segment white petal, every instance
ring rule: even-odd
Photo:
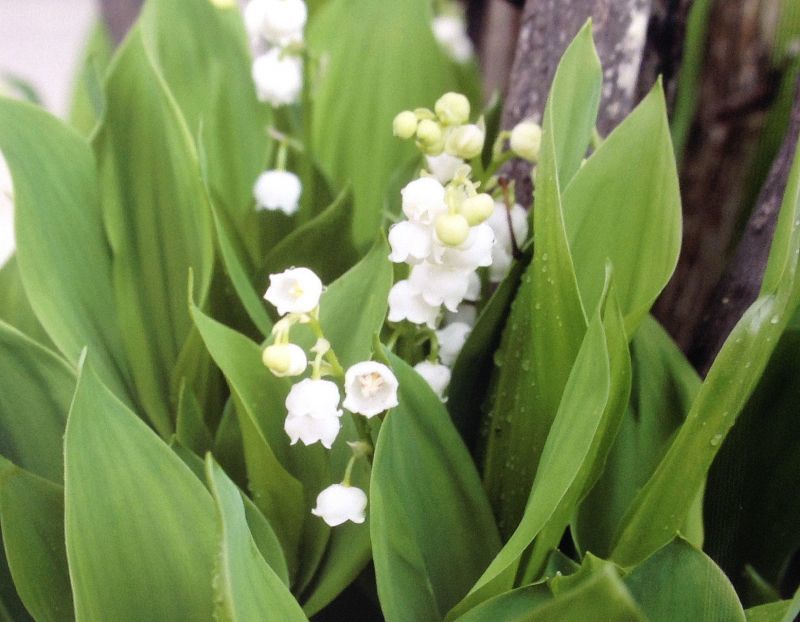
[[[431,177],[424,177],[415,180],[406,185],[401,191],[403,212],[409,220],[427,225],[432,224],[438,215],[447,211],[445,200],[445,188],[435,179]]]
[[[354,413],[361,414],[367,417],[375,416],[398,405],[397,390],[399,385],[396,377],[388,367],[375,361],[365,361],[352,366],[346,371],[344,384],[346,396],[342,406]]]
[[[437,332],[439,344],[439,356],[441,360],[445,365],[452,366],[455,362],[468,336],[472,329],[469,324],[462,322],[453,322]]]
[[[456,156],[444,152],[437,156],[426,156],[427,168],[431,173],[440,183],[445,184],[451,181],[460,167],[464,165],[464,161]]]
[[[469,272],[458,269],[452,269],[448,266],[425,262],[412,268],[409,280],[412,288],[420,292],[425,302],[432,306],[445,305],[450,311],[455,311],[467,292],[469,285]]]
[[[305,416],[320,419],[341,417],[342,411],[338,408],[340,397],[339,390],[336,384],[327,380],[306,379],[292,386],[285,401],[286,408],[290,416]]]
[[[429,385],[440,399],[444,399],[444,395],[451,378],[451,374],[450,370],[447,366],[427,361],[422,361],[413,367],[417,372]]]
[[[477,310],[475,306],[471,304],[461,304],[456,312],[447,311],[445,314],[445,319],[447,323],[463,323],[471,327],[474,326],[477,320]]]
[[[451,268],[471,272],[480,267],[486,267],[492,264],[492,250],[495,245],[495,236],[491,227],[485,222],[471,228],[468,239],[460,246],[455,248],[440,244],[435,244],[433,255],[437,262]]]
[[[338,417],[318,418],[310,416],[290,415],[285,418],[284,429],[293,445],[300,441],[307,446],[320,441],[325,448],[330,449],[340,430],[341,424]]]
[[[390,291],[388,299],[389,305],[388,319],[392,322],[399,322],[405,320],[418,325],[425,324],[431,328],[435,328],[440,309],[439,305],[431,305],[426,302],[419,291],[412,287],[408,280],[403,280],[396,283]]]
[[[407,262],[412,263],[417,263],[427,258],[431,253],[433,241],[431,227],[410,221],[403,221],[392,226],[389,232],[388,238],[392,251],[389,257],[392,262],[399,263]]]
[[[307,18],[307,9],[304,0],[266,0],[267,8],[261,24],[261,34],[267,42],[277,45],[285,45],[303,41],[303,31]]]
[[[252,76],[255,83],[259,100],[267,102],[276,107],[291,104],[298,101],[303,85],[303,63],[298,57],[282,53],[279,48],[273,48],[264,54],[257,57],[253,63]]]
[[[323,287],[321,282],[314,272],[307,268],[290,268],[281,273],[270,275],[270,285],[263,298],[274,305],[281,316],[287,313],[309,313],[318,306]]]
[[[318,494],[316,506],[311,513],[320,517],[330,526],[337,526],[349,520],[355,523],[363,523],[365,519],[365,512],[368,500],[365,492],[358,488],[335,483]]]
[[[14,254],[16,248],[14,228],[14,204],[13,185],[9,169],[1,152],[0,153],[0,267]]]
[[[510,270],[513,260],[513,258],[511,254],[502,248],[498,247],[492,250],[492,264],[489,268],[489,281],[493,283],[499,283],[506,277]]]
[[[476,302],[480,299],[481,293],[481,282],[480,277],[476,271],[469,274],[468,287],[464,299],[471,302]]]
[[[300,197],[302,193],[302,185],[298,176],[291,172],[279,170],[270,170],[261,174],[255,183],[253,193],[256,200],[258,209],[279,210],[290,216],[298,210]]]

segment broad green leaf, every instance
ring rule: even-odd
[[[31,306],[50,337],[69,362],[76,364],[84,347],[88,346],[93,353],[97,372],[106,384],[123,399],[130,400],[126,368],[114,300],[111,261],[97,191],[97,178],[91,150],[81,136],[42,110],[29,104],[0,99],[0,147],[11,171],[15,192],[15,220],[18,266]]]
[[[747,622],[787,622],[786,617],[789,612],[791,602],[784,600],[762,605],[745,610],[745,617]]]
[[[63,481],[63,459],[62,442],[67,414],[75,387],[76,379],[74,370],[57,355],[36,343],[15,329],[0,321],[0,453],[17,465],[37,475],[59,484]]]
[[[551,124],[558,182],[558,187],[564,189],[581,166],[594,131],[599,107],[603,76],[600,62],[592,37],[592,24],[590,20],[584,25],[564,52],[553,80],[542,124]],[[539,179],[537,171],[537,184]]]
[[[634,568],[625,578],[625,583],[650,622],[671,622],[677,620],[701,620],[705,622],[744,622],[745,615],[733,586],[719,567],[707,556],[684,540],[676,539]]]
[[[500,543],[496,526],[474,465],[440,401],[421,377],[401,359],[391,356],[391,363],[399,382],[398,406],[388,414],[381,428],[375,452],[370,493],[371,502],[370,527],[379,597],[384,615],[389,622],[439,620],[468,590],[499,549]]]
[[[557,591],[553,600],[537,608],[526,618],[526,622],[585,622],[589,620],[598,620],[618,622],[648,622],[611,564],[605,564],[579,580],[572,582],[563,589]],[[553,581],[550,588],[555,590]]]
[[[575,66],[596,58],[589,34],[584,30],[570,46],[557,70],[544,118],[541,157],[537,168],[533,217],[534,256],[523,277],[506,324],[502,342],[496,358],[496,398],[489,418],[483,476],[502,534],[507,538],[518,525],[523,513],[550,428],[559,406],[565,386],[585,333],[586,322],[563,220],[556,149],[556,113],[565,96],[574,93]]]
[[[744,314],[724,344],[699,391],[685,422],[655,472],[638,494],[626,515],[611,557],[622,566],[631,566],[647,557],[670,540],[680,529],[722,443],[759,380],[783,331],[796,310],[800,291],[798,264],[800,258],[800,189],[800,149],[798,149],[789,178],[774,236],[766,272],[759,297]]]
[[[266,129],[271,122],[269,108],[257,101],[251,74],[251,57],[238,6],[219,8],[208,0],[151,0],[144,5],[140,20],[143,41],[159,69],[184,116],[190,134],[200,142],[206,159],[210,184],[216,193],[225,198],[225,205],[238,233],[248,240],[248,252],[253,253],[259,249],[253,246],[255,212],[253,208],[252,189],[256,178],[266,164],[271,148]]]
[[[618,526],[639,489],[655,469],[685,417],[700,385],[699,377],[663,328],[651,317],[646,317],[631,341],[633,379],[630,403],[615,443],[610,452],[604,472],[588,496],[582,503],[573,524],[573,535],[580,551],[590,551],[599,556],[609,556]],[[702,512],[697,512],[697,518],[702,526]]]
[[[797,518],[800,513],[800,497],[786,493],[795,487],[800,469],[800,453],[797,442],[800,437],[800,419],[797,415],[800,401],[800,359],[800,331],[791,328],[783,334],[757,387],[738,418],[736,425],[726,439],[709,472],[706,494],[706,519],[709,537],[706,549],[732,579],[744,602],[754,604],[765,601],[750,597],[753,583],[769,583],[780,585],[789,566],[789,560],[800,545],[800,532],[797,528]],[[755,572],[763,578],[753,581]],[[748,564],[754,568],[747,572]]]
[[[351,190],[345,189],[326,210],[304,225],[296,229],[280,241],[266,256],[258,283],[265,291],[268,285],[268,275],[280,272],[294,266],[301,266],[310,268],[326,283],[333,281],[355,264],[358,259],[358,254],[352,243],[351,223],[353,212],[353,203]],[[331,245],[336,245],[332,253]]]
[[[540,462],[524,513],[519,525],[496,557],[473,587],[466,599],[451,613],[451,617],[464,612],[483,601],[512,587],[522,554],[570,498],[570,494],[582,479],[583,470],[592,455],[604,418],[611,393],[609,356],[603,323],[598,311],[589,327],[564,390],[564,395],[546,441]]]
[[[547,585],[543,583],[539,583],[511,590],[490,599],[457,618],[458,622],[528,622],[533,612],[542,605],[552,600],[553,596]]]
[[[4,551],[2,546],[0,546],[0,622],[32,622],[33,620],[20,599],[11,577]]]
[[[283,426],[286,413],[284,402],[289,389],[289,383],[272,375],[261,362],[261,351],[259,346],[244,336],[216,322],[192,305],[191,314],[209,352],[227,379],[236,404],[236,409],[242,434],[249,484],[255,503],[267,518],[281,541],[290,571],[296,570],[303,523],[314,517],[306,516],[308,507],[303,488],[307,476],[323,480],[325,454],[315,451],[321,448],[290,448]]]
[[[297,602],[275,572],[267,564],[262,557],[250,532],[245,516],[245,510],[238,490],[208,453],[206,460],[206,476],[216,505],[219,535],[217,565],[214,586],[217,619],[227,622],[258,620],[272,620],[286,622],[307,620]]]
[[[313,92],[310,144],[326,174],[340,186],[352,181],[355,201],[353,226],[356,244],[360,247],[371,241],[380,223],[385,188],[398,164],[407,160],[415,149],[412,143],[394,138],[391,129],[392,119],[401,110],[433,105],[436,99],[445,92],[458,89],[459,76],[434,39],[431,27],[432,16],[430,3],[425,0],[407,0],[403,2],[377,3],[372,0],[330,0],[316,13],[307,30],[307,42],[313,53],[328,58]]]
[[[35,315],[24,289],[16,257],[12,256],[5,264],[0,267],[0,320],[12,326],[41,344],[49,348],[55,347]]]
[[[629,116],[613,131],[575,176],[563,194],[564,217],[582,300],[587,309],[594,308],[603,290],[603,267],[607,258],[613,263],[615,283],[628,334],[633,335],[635,329],[669,279],[677,262],[681,240],[681,206],[677,173],[671,143],[663,91],[659,83]]]
[[[103,108],[105,104],[102,86],[103,78],[112,58],[113,50],[113,44],[108,28],[103,20],[98,20],[93,27],[85,46],[80,64],[80,68],[73,85],[69,114],[69,120],[72,126],[85,136],[89,136],[96,126],[103,113]]]
[[[201,483],[173,451],[102,384],[88,364],[84,364],[70,412],[65,437],[65,524],[67,551],[77,620],[141,620],[210,619],[214,608],[211,586],[216,548],[214,509],[211,497]]]
[[[212,226],[196,153],[186,126],[177,105],[144,45],[140,31],[134,28],[113,63],[106,86],[107,102],[105,115],[93,141],[98,161],[104,215],[113,255],[113,273],[119,321],[138,396],[148,416],[162,435],[170,434],[174,427],[169,414],[174,396],[168,383],[192,324],[186,308],[188,270],[192,269],[199,298],[203,299],[210,282],[213,258]]]
[[[183,445],[201,457],[212,448],[212,439],[203,417],[202,409],[191,389],[183,384],[179,396],[176,426],[176,439]]]
[[[74,619],[72,597],[66,554],[64,546],[64,493],[62,487],[7,462],[0,456],[0,521],[2,525],[3,542],[9,567],[20,597],[28,610],[38,621],[61,622]]]

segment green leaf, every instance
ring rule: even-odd
[[[251,227],[255,220],[252,193],[254,182],[268,160],[271,147],[266,131],[271,119],[269,108],[257,101],[251,74],[251,57],[238,6],[219,8],[208,0],[158,0],[145,3],[140,20],[143,41],[181,110],[191,135],[198,138],[206,158],[210,184],[216,194],[225,197],[225,204],[238,233],[250,241],[247,248],[251,254],[259,249],[252,246],[252,238],[258,232]]]
[[[555,116],[564,96],[576,92],[573,82],[576,66],[589,61],[594,53],[590,37],[584,30],[570,46],[557,70],[544,118],[541,157],[537,168],[533,217],[534,258],[523,276],[506,325],[501,346],[496,358],[496,398],[491,411],[484,463],[484,481],[504,537],[510,536],[522,517],[547,437],[584,335],[586,323],[566,234],[560,197]]]
[[[12,579],[3,548],[4,547],[0,546],[0,621],[5,622],[32,622],[33,620],[20,599]]]
[[[76,617],[83,620],[135,620],[210,619],[213,611],[211,587],[216,545],[213,502],[205,488],[180,459],[137,417],[106,388],[88,366],[84,364],[68,420],[65,439],[65,523],[67,554],[74,593]]]
[[[797,274],[800,257],[800,228],[795,224],[800,218],[800,149],[798,149],[791,171],[772,244],[769,260],[760,295],[741,318],[723,346],[700,389],[685,422],[653,475],[639,493],[627,513],[613,552],[613,559],[622,566],[631,566],[644,559],[671,539],[681,527],[722,443],[758,382],[782,333],[795,311],[800,297],[800,279]]]
[[[49,348],[56,348],[36,317],[24,289],[16,257],[12,256],[0,269],[0,320],[12,326],[41,344]]]
[[[114,281],[117,307],[125,346],[139,398],[148,416],[162,435],[171,434],[173,427],[169,412],[172,401],[170,378],[191,327],[191,320],[186,309],[188,270],[193,269],[198,297],[203,298],[210,282],[213,258],[213,247],[210,216],[196,153],[186,126],[176,103],[143,44],[140,31],[136,28],[125,41],[110,70],[107,85],[107,105],[104,118],[94,139],[99,168],[104,215],[113,255]]]
[[[307,42],[314,54],[328,58],[313,95],[310,144],[326,174],[340,186],[352,180],[355,202],[353,226],[356,244],[360,247],[369,242],[380,224],[385,189],[399,163],[406,162],[414,150],[413,144],[393,138],[391,130],[392,119],[400,110],[432,105],[444,91],[458,90],[459,76],[434,39],[430,24],[432,19],[430,3],[425,0],[407,0],[403,2],[376,3],[372,0],[330,0],[316,13],[307,30]]]
[[[289,568],[292,573],[296,570],[303,523],[311,520],[303,489],[306,478],[324,480],[325,456],[317,447],[296,451],[291,449],[282,425],[286,415],[284,403],[289,390],[289,383],[272,375],[261,362],[261,351],[259,346],[244,336],[214,321],[192,304],[191,313],[209,352],[226,377],[234,397],[243,440],[249,485],[256,504],[267,518],[282,543]]]
[[[280,272],[294,266],[310,267],[325,283],[333,281],[355,264],[358,259],[358,254],[352,243],[351,223],[353,214],[352,192],[346,188],[325,211],[304,225],[294,230],[271,250],[264,261],[259,282],[265,292],[268,285],[268,275]],[[335,252],[331,252],[330,244],[336,244]]]
[[[97,193],[97,179],[91,150],[80,135],[37,107],[27,104],[0,99],[0,147],[11,171],[15,192],[15,223],[18,248],[17,259],[22,280],[32,308],[52,340],[70,363],[76,364],[83,348],[87,345],[93,353],[97,372],[106,384],[121,398],[129,400],[128,381],[113,293],[111,260]]]
[[[499,536],[476,470],[441,402],[422,378],[402,360],[391,355],[391,363],[399,382],[399,405],[388,414],[381,428],[375,452],[370,493],[371,502],[370,529],[379,597],[384,615],[389,622],[439,620],[467,591],[499,549]]]
[[[176,438],[181,444],[190,449],[199,456],[203,455],[211,449],[212,443],[211,433],[205,423],[201,407],[191,389],[182,384],[178,404],[176,427]]]
[[[528,622],[533,612],[542,605],[552,600],[553,596],[547,585],[543,583],[539,583],[514,589],[494,597],[474,608],[458,618],[458,622]]]
[[[293,620],[307,620],[300,607],[284,584],[262,557],[248,527],[239,491],[208,453],[206,457],[206,475],[217,509],[219,537],[217,566],[214,586],[217,618],[223,621],[277,620],[289,622]]]
[[[73,83],[69,114],[69,119],[72,126],[85,136],[89,136],[96,126],[103,113],[103,108],[105,104],[102,84],[105,73],[110,63],[113,53],[113,44],[108,28],[103,20],[98,20],[94,25],[84,49],[79,71]]]
[[[38,621],[60,622],[74,619],[72,597],[64,540],[64,495],[62,487],[7,462],[0,456],[0,518],[4,545],[9,567],[20,597],[28,610]]]
[[[745,615],[733,586],[719,567],[707,556],[684,540],[676,539],[636,567],[625,578],[625,583],[643,611],[651,622],[671,622],[675,620],[701,620],[709,622],[744,622]]]
[[[766,604],[745,610],[745,617],[747,622],[791,622],[791,618],[786,619],[791,605],[791,601],[785,600]]]
[[[633,376],[631,399],[620,430],[602,475],[588,496],[582,503],[573,524],[573,534],[579,549],[604,557],[610,554],[614,537],[626,511],[639,489],[654,471],[678,429],[683,422],[700,385],[699,377],[663,328],[651,317],[646,317],[634,336],[631,345]],[[702,526],[702,512],[698,511],[696,517]]]
[[[616,286],[627,332],[631,335],[671,276],[677,262],[682,235],[680,194],[662,87],[658,84],[644,100],[608,137],[575,176],[563,194],[564,217],[582,300],[587,310],[595,307],[603,290],[603,267],[607,258],[613,263]]]
[[[63,459],[62,442],[66,420],[76,381],[74,370],[57,355],[36,343],[15,329],[0,321],[0,453],[17,465],[39,476],[60,484],[63,480]]]

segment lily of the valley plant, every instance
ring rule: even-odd
[[[0,239],[6,239],[13,209],[15,253],[0,270],[0,620],[237,620],[542,621],[791,620],[800,603],[780,599],[773,589],[787,574],[792,548],[777,541],[766,558],[746,558],[749,592],[704,551],[708,539],[720,537],[702,509],[719,488],[708,472],[728,456],[737,420],[750,421],[774,390],[774,370],[797,343],[800,294],[800,156],[795,158],[761,295],[734,330],[703,383],[648,311],[675,269],[681,238],[680,196],[664,98],[659,84],[609,136],[595,131],[603,76],[588,23],[569,46],[556,73],[544,115],[500,130],[500,104],[481,108],[472,49],[458,7],[445,2],[352,0],[252,0],[241,14],[235,3],[200,0],[148,0],[137,23],[115,53],[98,31],[76,92],[72,128],[30,103],[0,99],[0,147],[11,175],[0,191]],[[528,167],[534,183],[533,206],[523,205],[505,172],[509,162]]]

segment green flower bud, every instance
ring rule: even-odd
[[[419,122],[416,133],[418,142],[424,146],[431,146],[442,142],[443,137],[442,130],[439,124],[434,121],[426,119],[424,119]]]
[[[540,126],[533,122],[522,122],[515,126],[511,133],[510,141],[511,149],[519,156],[531,162],[537,162],[540,150],[542,135],[542,130]]]
[[[408,139],[414,136],[417,130],[417,126],[418,124],[416,115],[410,111],[402,111],[393,119],[393,132],[394,136],[404,139]]]
[[[435,105],[435,111],[442,124],[448,126],[460,125],[468,122],[470,113],[470,104],[468,99],[463,95],[458,93],[448,92],[438,99]]]
[[[307,366],[307,359],[304,352],[300,347],[293,344],[273,344],[265,348],[262,354],[262,360],[265,366],[276,376],[280,377],[297,376],[303,373]]]
[[[481,193],[464,200],[460,207],[459,211],[465,218],[470,226],[478,225],[488,219],[494,211],[494,200],[488,193]]]
[[[446,245],[451,246],[458,246],[464,243],[468,239],[470,228],[469,223],[465,217],[459,214],[442,214],[436,218],[435,226],[436,234],[440,241]]]
[[[486,134],[477,125],[471,124],[467,124],[453,129],[447,138],[445,145],[445,149],[449,153],[465,160],[469,160],[479,155],[482,151]]]

